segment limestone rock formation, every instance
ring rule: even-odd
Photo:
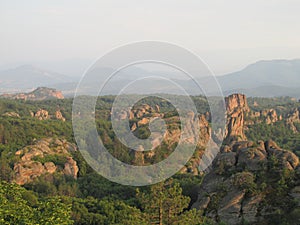
[[[29,182],[33,181],[35,178],[47,173],[52,174],[56,172],[62,172],[66,175],[76,178],[78,171],[78,167],[76,161],[72,158],[71,153],[72,151],[76,151],[76,146],[70,143],[65,140],[50,138],[45,138],[35,142],[33,145],[27,146],[20,150],[14,154],[20,159],[14,164],[14,181],[18,184],[22,185]],[[64,165],[61,164],[61,161],[65,161]]]

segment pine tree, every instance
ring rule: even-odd
[[[137,191],[137,197],[140,202],[145,215],[150,224],[166,225],[185,224],[193,225],[194,224],[206,224],[200,212],[195,210],[185,211],[189,205],[190,199],[189,197],[182,195],[182,189],[178,183],[174,183],[172,179],[152,186],[150,192],[141,193],[139,189]]]

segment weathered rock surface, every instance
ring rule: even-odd
[[[62,114],[60,110],[55,111],[54,115],[50,115],[50,114],[47,110],[41,109],[38,110],[38,111],[34,113],[35,112],[31,112],[31,117],[34,117],[38,119],[38,120],[42,120],[55,119],[60,120],[64,122],[66,120]]]
[[[194,203],[193,207],[203,210],[207,216],[219,221],[224,221],[225,223],[233,225],[242,223],[242,221],[246,221],[251,224],[259,224],[266,217],[275,212],[277,206],[265,207],[265,196],[268,192],[263,191],[259,193],[251,192],[256,186],[256,174],[263,173],[272,173],[267,171],[268,166],[275,162],[278,173],[286,173],[286,171],[296,171],[299,167],[299,159],[295,154],[290,151],[281,149],[274,141],[270,140],[265,142],[260,141],[257,143],[247,141],[235,142],[223,147],[213,163],[211,171],[205,176],[198,193],[198,200]],[[291,190],[289,195],[296,200],[298,199],[300,204],[300,188],[298,186]],[[280,177],[275,175],[274,179],[279,181]]]
[[[158,105],[152,107],[146,104],[139,105],[131,110],[118,112],[114,112],[117,119],[122,120],[128,119],[132,121],[130,128],[133,133],[138,133],[141,127],[149,126],[151,122],[155,118],[159,118],[165,121],[168,127],[163,134],[159,128],[159,132],[152,132],[150,139],[153,151],[140,152],[138,151],[130,152],[134,157],[134,165],[143,165],[146,160],[155,156],[155,148],[161,145],[162,141],[170,148],[178,143],[198,145],[194,156],[190,161],[188,166],[182,169],[182,173],[190,172],[194,174],[198,174],[198,168],[201,161],[202,154],[207,146],[216,148],[216,145],[212,138],[212,133],[211,128],[207,119],[208,115],[197,115],[193,112],[186,113],[185,124],[184,129],[181,130],[180,123],[180,119],[177,115],[165,117],[164,113],[161,113]],[[207,160],[213,159],[215,155],[211,151],[206,156]],[[214,134],[214,136],[218,136],[218,138],[222,139],[222,132],[219,134]],[[196,124],[197,120],[199,124]]]
[[[250,111],[247,101],[246,96],[242,94],[234,94],[225,98],[227,115],[227,121],[225,135],[225,142],[229,143],[232,141],[239,141],[246,140],[246,137],[244,131],[245,113]]]
[[[300,114],[298,109],[297,108],[295,109],[287,116],[286,123],[294,133],[295,133],[299,132],[296,127],[294,123],[299,123],[300,121]]]
[[[34,112],[34,117],[35,117],[40,120],[46,120],[50,118],[49,113],[48,111],[42,109],[38,110],[35,114]]]
[[[14,165],[15,183],[22,185],[32,181],[36,178],[46,173],[52,174],[56,172],[62,172],[66,175],[76,178],[78,171],[78,167],[76,161],[72,158],[71,153],[72,151],[76,151],[76,146],[70,143],[65,140],[50,138],[46,138],[35,142],[33,145],[27,146],[20,150],[14,154],[20,158]],[[64,165],[55,165],[55,163],[61,163],[54,160],[59,159],[65,160]]]
[[[57,110],[55,113],[55,118],[58,120],[65,121],[66,120],[63,116],[60,110]]]

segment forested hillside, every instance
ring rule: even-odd
[[[233,95],[226,98],[227,114],[226,129],[216,133],[210,129],[211,120],[206,99],[200,95],[193,98],[199,114],[199,120],[201,132],[194,155],[184,168],[165,182],[139,188],[117,184],[109,181],[97,174],[86,162],[77,148],[72,131],[72,99],[54,99],[39,101],[34,101],[19,99],[0,99],[0,206],[0,224],[216,224],[258,224],[273,224],[280,219],[280,224],[298,224],[292,222],[299,220],[299,160],[296,155],[300,156],[300,103],[291,98],[246,98],[241,95]],[[111,116],[110,112],[115,96],[105,96],[98,98],[95,115],[98,132],[105,145],[113,156],[124,162],[141,166],[159,162],[171,154],[178,143],[180,130],[180,119],[174,107],[168,102],[159,98],[151,98],[143,99],[135,105],[131,112],[120,112],[120,120],[128,116],[131,130],[135,136],[144,139],[150,135],[149,122],[152,117],[160,117],[166,122],[167,130],[161,145],[154,145],[154,150],[143,153],[136,153],[122,144],[116,137],[110,121]],[[220,139],[220,134],[226,135],[220,153],[209,170],[204,173],[197,169],[210,136],[217,144]],[[224,209],[230,203],[230,198],[241,197],[243,203],[233,202],[229,212]],[[233,196],[229,189],[234,186],[237,193],[244,193],[239,196]],[[257,200],[257,208],[245,203],[252,200]]]

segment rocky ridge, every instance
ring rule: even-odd
[[[249,109],[245,96],[240,94],[234,94],[226,98],[227,118],[226,137],[220,152],[214,160],[211,168],[206,175],[198,191],[198,200],[194,203],[193,207],[203,210],[205,215],[213,219],[218,222],[224,222],[231,225],[240,224],[270,224],[270,218],[279,212],[284,213],[293,213],[300,208],[294,208],[293,212],[286,211],[288,207],[292,208],[295,201],[300,207],[300,183],[296,182],[300,177],[299,158],[291,151],[282,149],[273,140],[253,142],[247,140],[244,132],[250,122],[272,124],[283,119],[274,109],[269,109],[258,112],[254,112]],[[299,117],[297,110],[295,110],[285,118],[286,123],[291,124],[298,121]],[[279,198],[274,200],[274,194]],[[283,205],[288,205],[285,207],[279,207]]]
[[[33,92],[26,93],[8,94],[4,94],[0,96],[0,97],[4,98],[13,99],[19,100],[17,99],[23,100],[38,101],[52,99],[64,99],[64,97],[61,91],[58,91],[52,88],[42,87],[38,87],[38,88],[32,91]]]
[[[206,175],[198,192],[198,201],[192,206],[198,209],[204,210],[206,215],[217,221],[223,221],[228,224],[235,225],[246,221],[250,224],[258,224],[262,221],[266,220],[266,217],[278,210],[277,205],[265,204],[268,199],[272,197],[272,186],[278,182],[284,175],[282,174],[295,173],[299,168],[299,158],[292,152],[279,148],[275,142],[271,141],[255,143],[247,141],[234,142],[230,145],[225,145],[213,163],[212,170]],[[296,195],[300,204],[299,192],[300,186],[296,186],[290,193],[291,196]],[[273,181],[260,180],[257,174],[263,174],[267,172],[268,179],[272,178]],[[276,163],[276,167],[270,167],[271,163]],[[270,189],[269,194],[264,188]],[[275,175],[270,174],[275,173]],[[266,185],[266,187],[261,186]]]
[[[42,175],[47,173],[52,174],[56,172],[60,173],[77,178],[77,174],[79,170],[76,161],[72,157],[72,152],[77,151],[76,146],[62,139],[49,138],[45,138],[35,142],[34,144],[25,147],[17,151],[15,154],[19,159],[14,165],[14,182],[21,185],[28,183],[32,181],[36,178]]]

